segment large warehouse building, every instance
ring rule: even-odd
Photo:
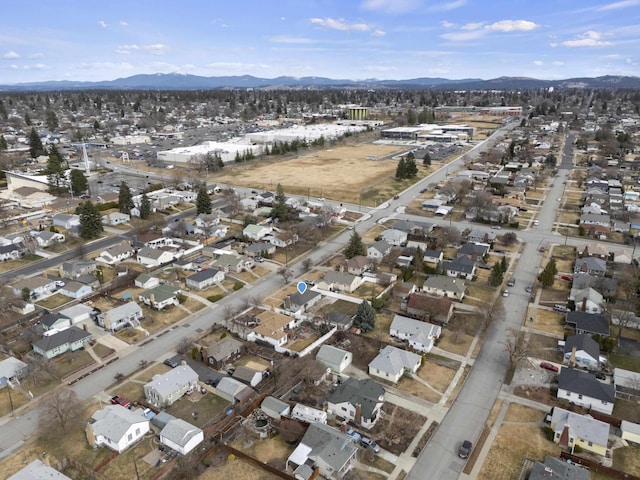
[[[466,125],[448,125],[426,124],[422,124],[414,127],[398,127],[381,130],[381,137],[387,139],[407,140],[416,141],[454,142],[460,140],[465,140],[473,136],[473,128]]]

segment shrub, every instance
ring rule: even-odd
[[[177,297],[179,303],[182,304],[186,301],[188,297],[187,296],[183,294],[179,294]]]
[[[207,299],[210,302],[214,303],[223,298],[224,298],[224,295],[222,294],[215,294],[217,295],[208,296]]]
[[[99,204],[95,204],[96,208],[100,211],[104,211],[112,209],[117,209],[119,205],[117,201],[111,201],[113,202],[108,202]]]
[[[242,289],[244,285],[240,282],[236,282],[233,287],[233,290],[236,291]]]
[[[552,441],[554,440],[554,432],[552,428],[547,426],[543,429],[544,434],[547,439],[547,440]]]

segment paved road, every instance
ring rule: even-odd
[[[535,240],[527,242],[515,268],[514,276],[517,280],[516,286],[511,289],[511,296],[502,299],[506,314],[503,319],[496,320],[489,328],[480,353],[459,395],[435,433],[422,452],[407,479],[412,480],[433,479],[452,480],[460,478],[465,462],[456,455],[462,440],[469,439],[475,444],[483,431],[490,411],[499,393],[509,365],[504,346],[511,328],[518,330],[523,322],[530,296],[525,291],[526,286],[533,284],[538,272],[540,257],[536,240],[540,238],[550,238],[550,232],[558,203],[553,196],[553,201],[545,200],[539,214],[540,226],[528,232],[519,233],[520,236]],[[571,164],[572,152],[572,142],[567,140],[562,159],[562,168],[566,169]],[[550,195],[560,194],[554,190],[563,187],[562,182],[557,179]],[[559,171],[559,177],[566,175],[566,171]],[[547,230],[542,229],[546,224]]]

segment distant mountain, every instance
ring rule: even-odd
[[[270,79],[248,75],[236,76],[208,77],[177,73],[159,74],[141,74],[109,81],[90,82],[56,81],[23,83],[12,85],[0,85],[1,91],[114,89],[121,90],[199,90],[231,88],[278,89],[329,88],[409,89],[487,90],[506,90],[555,87],[560,88],[640,88],[640,77],[622,76],[606,76],[591,78],[573,78],[561,80],[544,80],[522,77],[502,77],[486,80],[473,78],[454,80],[443,78],[419,78],[400,80],[384,80],[370,79],[362,80],[334,79],[323,77],[297,77],[283,76]]]

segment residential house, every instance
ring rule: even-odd
[[[289,417],[291,410],[290,404],[279,399],[271,396],[267,396],[261,403],[260,408],[266,415],[275,420],[279,420],[283,417]]]
[[[254,258],[260,256],[271,256],[275,254],[277,249],[275,245],[270,243],[264,242],[258,242],[245,247],[244,252],[245,255],[251,258]]]
[[[427,263],[434,264],[439,264],[443,259],[443,252],[440,250],[433,250],[427,249],[423,251],[423,261]]]
[[[255,265],[253,258],[245,256],[239,256],[232,254],[223,254],[211,263],[211,266],[226,273],[238,273],[251,268]]]
[[[92,420],[86,425],[86,434],[89,444],[94,448],[105,446],[119,453],[121,453],[144,437],[144,435],[150,431],[150,422],[144,415],[141,409],[132,411],[119,405],[108,405],[92,413]]]
[[[180,289],[167,284],[162,284],[149,290],[145,290],[139,294],[138,299],[148,306],[157,310],[161,310],[170,305],[179,305],[178,295],[180,294]]]
[[[143,247],[137,252],[136,259],[140,264],[146,267],[157,267],[169,263],[175,259],[175,255],[172,251],[163,250],[159,248]]]
[[[302,294],[298,292],[292,294],[288,294],[285,298],[283,304],[283,308],[291,312],[307,311],[310,308],[319,302],[323,297],[320,293],[307,288]]]
[[[253,389],[241,382],[233,378],[225,376],[226,377],[221,378],[216,388],[216,395],[224,399],[233,404],[242,403],[251,398],[256,393]]]
[[[544,462],[534,462],[528,476],[528,480],[590,480],[590,471],[586,468],[576,463],[568,463],[566,460],[547,455]]]
[[[483,258],[489,251],[490,246],[488,244],[474,243],[467,243],[459,247],[457,254],[458,258],[463,255],[468,257],[474,262],[475,262]]]
[[[63,243],[66,239],[64,235],[59,233],[45,230],[43,231],[31,232],[32,237],[34,238],[38,247],[42,248],[46,248],[56,244]]]
[[[615,253],[613,258],[613,262],[617,264],[625,264],[629,265],[633,263],[633,255],[631,251],[627,250],[623,250]]]
[[[15,244],[11,244],[7,245],[0,245],[0,261],[7,261],[16,260],[20,258],[23,254],[23,250],[19,246]]]
[[[640,400],[640,373],[619,368],[614,368],[613,373],[613,381],[615,388],[615,394],[617,398],[628,400],[636,401]]]
[[[220,217],[219,212],[214,212],[210,214],[201,213],[196,216],[194,220],[194,223],[196,227],[202,231],[197,233],[204,233],[210,231],[212,227],[217,226],[220,222]]]
[[[324,318],[324,322],[333,328],[334,326],[339,330],[346,330],[350,329],[353,323],[353,318],[343,313],[338,311],[332,310],[325,314]]]
[[[243,230],[243,235],[249,239],[255,241],[259,241],[272,232],[272,227],[268,225],[262,225],[248,224]]]
[[[560,446],[568,448],[572,451],[577,446],[587,452],[593,453],[604,457],[606,454],[610,428],[609,424],[595,419],[587,415],[581,415],[558,407],[554,407],[551,417],[551,428],[554,433],[553,441]]]
[[[252,387],[256,387],[264,378],[264,373],[245,366],[239,366],[233,371],[232,378]]]
[[[393,229],[387,229],[380,234],[381,240],[392,246],[402,246],[407,243],[408,234],[404,231]]]
[[[72,480],[67,476],[38,459],[36,459],[24,467],[14,474],[8,477],[7,480]]]
[[[44,331],[59,331],[68,328],[72,325],[72,320],[68,316],[61,313],[51,312],[47,313],[41,318],[40,323]]]
[[[473,228],[467,236],[467,241],[473,243],[492,243],[495,239],[495,234],[492,232]]]
[[[380,417],[384,401],[385,389],[379,384],[371,379],[358,379],[350,377],[338,385],[337,389],[327,398],[327,409],[335,415],[366,429],[370,429],[374,427]]]
[[[585,334],[569,335],[564,344],[564,363],[573,366],[593,370],[598,369],[600,362],[600,355],[599,344],[588,335]]]
[[[184,395],[193,391],[197,387],[199,376],[193,369],[187,365],[179,365],[163,375],[158,374],[154,375],[152,380],[144,385],[145,399],[157,407],[164,408],[171,405]]]
[[[0,361],[0,389],[10,383],[21,379],[29,373],[29,368],[28,364],[11,356],[8,357]]]
[[[68,230],[80,226],[80,217],[77,215],[59,213],[52,216],[52,220],[53,226],[60,227],[64,228]]]
[[[111,333],[126,327],[138,327],[140,324],[140,320],[144,317],[142,309],[135,301],[129,301],[129,302],[119,305],[111,309],[104,313],[97,315],[98,324]]]
[[[152,275],[146,273],[142,273],[135,278],[134,284],[137,288],[150,289],[157,287],[160,283],[160,279]]]
[[[413,319],[399,315],[395,315],[390,326],[390,336],[398,338],[402,340],[407,340],[411,348],[415,351],[429,353],[434,345],[434,342],[440,337],[442,328],[438,326],[425,322]]]
[[[592,409],[596,411],[607,415],[611,415],[613,409],[615,398],[615,386],[599,381],[593,374],[572,368],[568,368],[562,367],[558,379],[558,388],[557,397],[588,409]]]
[[[130,222],[131,217],[129,214],[118,212],[114,212],[102,216],[101,220],[103,225],[115,226],[128,223]]]
[[[423,285],[423,291],[432,295],[441,296],[462,301],[466,293],[466,288],[465,283],[461,280],[444,276],[429,276]]]
[[[11,287],[15,296],[22,297],[23,290],[29,290],[31,298],[36,298],[50,293],[56,289],[55,279],[47,278],[41,275],[25,278],[14,283]]]
[[[295,323],[295,319],[278,313],[273,311],[264,311],[256,316],[260,324],[253,328],[251,332],[247,335],[247,340],[252,341],[260,340],[268,343],[277,348],[282,346],[288,342],[288,330],[293,327]]]
[[[414,282],[405,282],[399,281],[394,285],[393,292],[394,296],[402,298],[407,297],[416,291],[417,288]]]
[[[166,446],[177,452],[181,455],[185,455],[191,451],[204,440],[204,434],[203,430],[181,419],[175,418],[168,422],[159,434],[159,439],[161,444]]]
[[[588,288],[580,289],[573,287],[569,296],[569,300],[574,302],[575,306],[575,310],[583,312],[594,313],[603,313],[603,309],[605,302],[602,294],[593,288]]]
[[[156,248],[169,247],[174,246],[175,242],[173,238],[166,236],[162,234],[151,232],[143,234],[136,237],[136,245],[141,248],[144,247],[152,248]]]
[[[316,355],[316,360],[327,367],[330,368],[333,373],[339,374],[352,363],[352,353],[330,345],[322,345]]]
[[[108,248],[100,253],[100,256],[96,257],[96,261],[112,265],[119,263],[135,255],[134,249],[129,241],[123,241]]]
[[[358,276],[364,273],[373,269],[373,260],[369,257],[361,256],[359,255],[349,259],[344,260],[340,265],[340,271],[344,273],[345,271],[350,274]]]
[[[362,277],[355,276],[350,274],[332,271],[328,271],[324,276],[321,281],[318,282],[318,288],[320,289],[332,291],[347,292],[351,293],[357,289],[364,281]]]
[[[210,269],[206,269],[196,273],[186,278],[186,286],[193,289],[202,290],[219,283],[223,282],[225,278],[224,272],[211,268]]]
[[[582,214],[580,218],[580,224],[586,227],[589,226],[594,225],[606,227],[610,227],[611,223],[611,219],[609,215],[605,214]]]
[[[442,268],[447,276],[466,279],[472,279],[475,274],[476,266],[473,260],[466,256],[461,256],[449,261],[442,261]]]
[[[246,350],[243,343],[229,336],[227,336],[210,345],[203,348],[203,355],[209,365],[215,369],[222,369],[228,364],[237,360],[244,352]]]
[[[274,229],[273,230],[270,235],[264,236],[264,240],[273,245],[279,248],[285,248],[295,244],[298,240],[298,235],[293,232],[285,231],[281,231]]]
[[[59,267],[59,275],[64,278],[73,279],[77,280],[79,278],[85,275],[91,274],[95,272],[97,268],[97,264],[94,260],[84,259],[74,259],[62,263]]]
[[[405,311],[413,317],[423,320],[429,320],[433,322],[445,325],[449,322],[453,315],[454,309],[452,301],[449,297],[435,297],[427,294],[419,293],[413,293],[401,301],[401,310]]]
[[[590,275],[599,276],[604,276],[606,272],[606,261],[598,258],[592,257],[584,257],[576,259],[574,270],[574,274],[585,273]]]
[[[64,286],[59,288],[58,293],[73,299],[80,299],[86,297],[92,293],[93,289],[90,285],[85,284],[72,280],[68,280]]]
[[[416,373],[421,363],[422,357],[417,354],[388,345],[369,363],[368,370],[370,375],[379,377],[396,384],[405,373]]]
[[[88,332],[75,326],[73,326],[49,336],[46,336],[32,344],[34,352],[48,359],[54,358],[68,351],[75,351],[80,349],[91,340],[92,335]]]
[[[392,247],[389,243],[383,240],[381,240],[367,246],[367,258],[377,261],[381,260],[391,251]]]
[[[600,276],[596,276],[585,273],[580,273],[573,276],[572,288],[580,289],[592,287],[605,296],[610,296],[615,295],[617,288],[617,279]]]
[[[288,458],[286,464],[287,469],[293,469],[294,478],[311,478],[316,468],[320,476],[330,479],[340,479],[354,468],[358,451],[358,447],[350,436],[334,428],[321,423],[311,423],[297,447]]]
[[[610,327],[609,322],[605,316],[601,314],[597,314],[578,311],[571,311],[567,313],[565,320],[565,325],[574,329],[576,334],[585,333],[591,335],[598,335],[606,337],[610,336]]]
[[[592,243],[582,246],[578,246],[576,250],[579,257],[594,257],[602,259],[606,261],[609,257],[609,250],[605,244],[599,243]]]

